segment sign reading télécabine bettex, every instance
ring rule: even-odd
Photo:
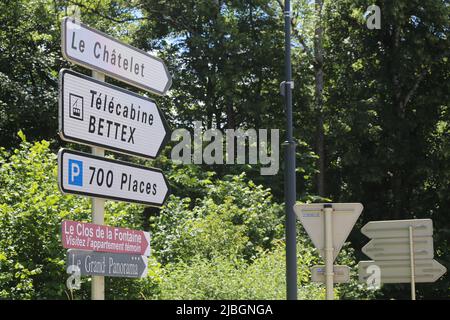
[[[116,151],[148,158],[156,158],[169,138],[169,129],[163,116],[153,100],[123,89],[72,71],[63,69],[60,74],[59,129],[62,140],[71,141],[93,146],[97,146]]]
[[[67,17],[62,20],[62,52],[65,59],[88,68],[93,69],[130,84],[143,89],[160,95],[164,95],[170,87],[172,80],[167,68],[162,60],[147,53],[141,50],[119,41],[72,18]]]
[[[149,256],[150,252],[150,236],[148,232],[95,224],[64,220],[61,226],[61,239],[64,248],[103,252],[142,255]]]

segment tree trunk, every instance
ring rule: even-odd
[[[226,105],[227,125],[227,129],[235,129],[236,125],[234,108],[233,107],[233,100],[231,96],[227,94],[226,99]]]
[[[317,167],[319,172],[316,178],[317,192],[319,196],[325,196],[325,147],[324,142],[325,135],[324,131],[323,106],[323,35],[322,14],[323,0],[316,0],[315,3],[316,19],[316,23],[314,39],[314,66],[315,88],[315,108],[317,116],[316,145],[316,152],[319,157],[317,161]]]
[[[324,140],[323,117],[321,112],[319,111],[317,124],[316,141],[316,153],[319,157],[317,160],[317,167],[319,171],[316,178],[317,192],[318,195],[324,197],[325,195],[325,158],[324,160],[325,155]]]
[[[402,85],[400,82],[400,69],[399,71],[400,59],[399,47],[400,43],[400,26],[394,26],[392,37],[391,68],[392,72],[393,103],[395,108],[394,117],[396,126],[391,128],[393,133],[394,138],[392,142],[393,146],[394,156],[392,184],[393,198],[393,206],[392,219],[401,219],[402,217],[403,200],[406,190],[403,190],[403,171],[405,164],[403,161],[405,149],[403,144],[408,143],[406,135],[405,120],[405,106],[402,101]]]

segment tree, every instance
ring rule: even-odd
[[[57,19],[60,9],[52,7],[50,1],[45,2],[39,1],[30,2],[26,1],[1,1],[0,6],[0,22],[2,26],[0,33],[0,146],[11,147],[19,143],[16,133],[21,129],[26,130],[29,135],[38,138],[55,138],[57,131],[57,69],[62,64],[58,54],[59,46],[59,35],[57,25]]]
[[[190,125],[194,119],[203,121],[206,127],[226,128],[249,127],[263,128],[270,123],[270,127],[276,127],[277,113],[282,111],[278,90],[278,83],[274,81],[282,71],[282,31],[281,22],[274,19],[261,10],[261,5],[267,1],[191,1],[175,2],[141,1],[140,6],[145,19],[138,34],[138,38],[135,43],[146,49],[163,49],[173,71],[174,83],[171,95],[173,108],[177,109],[177,122]],[[165,39],[152,41],[148,39]]]
[[[269,189],[244,181],[243,176],[231,177],[224,181],[214,179],[211,174],[203,176],[203,172],[198,172],[197,186],[203,190],[198,199],[186,197],[182,199],[172,194],[159,217],[151,218],[152,255],[149,259],[149,275],[141,280],[132,279],[106,278],[105,283],[107,299],[189,299],[193,298],[212,299],[285,299],[283,228],[280,217],[283,211],[282,205],[274,203]],[[27,143],[24,133],[19,132],[22,142],[19,148],[9,152],[0,148],[0,255],[0,299],[89,299],[89,277],[82,277],[81,290],[70,292],[66,289],[66,250],[61,246],[60,226],[63,219],[89,222],[91,210],[89,198],[62,194],[58,191],[56,155],[49,150],[50,144],[46,141]],[[300,237],[298,246],[299,272],[299,293],[303,298],[316,299],[323,297],[323,288],[309,281],[309,266],[316,263],[318,258],[309,240],[305,237]],[[142,206],[122,202],[106,201],[105,219],[106,225],[140,229],[144,223],[142,215]],[[168,174],[173,185],[181,189],[191,182],[184,180],[184,169],[175,167]],[[269,282],[267,276],[268,272],[272,275]],[[190,208],[191,200],[195,205]]]
[[[449,188],[448,179],[437,178],[436,174],[448,166],[441,161],[447,158],[445,148],[448,134],[444,132],[448,122],[449,78],[448,49],[449,4],[445,1],[376,1],[381,9],[381,29],[367,30],[363,14],[370,3],[366,1],[335,1],[326,9],[326,20],[329,25],[327,35],[334,54],[327,55],[325,61],[329,95],[326,116],[329,127],[328,139],[330,166],[328,174],[332,198],[336,201],[361,201],[365,207],[362,221],[388,219],[433,218],[438,252],[448,252],[442,237],[450,222],[444,209],[449,200],[440,196],[442,190]],[[441,297],[448,289],[448,277],[440,283]]]
[[[130,35],[134,29],[133,23],[126,20],[131,16],[132,7],[125,6],[126,1],[96,1],[95,5],[90,1],[66,1],[58,0],[32,1],[17,0],[13,1],[1,1],[0,6],[0,22],[2,26],[0,33],[0,145],[9,148],[17,146],[20,142],[16,134],[19,130],[25,130],[30,140],[50,139],[59,146],[58,131],[58,73],[62,67],[72,67],[76,70],[85,73],[85,69],[73,66],[62,58],[60,42],[61,26],[61,18],[71,13],[69,6],[76,4],[80,9],[82,20],[90,25],[126,41],[130,41]]]

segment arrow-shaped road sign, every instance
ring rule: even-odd
[[[361,230],[363,234],[372,239],[377,238],[409,238],[409,226],[412,226],[413,232],[414,237],[433,236],[433,227],[431,219],[413,219],[411,220],[399,220],[377,221],[372,221],[367,223]]]
[[[145,256],[125,254],[105,253],[89,251],[69,249],[67,255],[67,265],[68,267],[73,265],[78,267],[81,275],[89,275],[102,276],[117,277],[140,278],[147,276],[147,271],[148,260]]]
[[[146,52],[119,41],[102,32],[94,29],[70,17],[67,17],[62,20],[62,51],[64,58],[74,63],[106,74],[117,79],[156,94],[163,95],[169,90],[172,80],[167,68],[162,60],[149,54]]]
[[[159,206],[164,203],[169,194],[169,184],[161,170],[142,166],[134,164],[65,149],[61,149],[58,154],[58,182],[60,189],[63,193],[69,193],[114,200],[139,203],[154,206]]]
[[[334,255],[334,259],[336,258],[349,234],[361,213],[363,209],[362,203],[330,203],[333,209],[332,218],[332,226]],[[315,246],[319,251],[320,255],[324,258],[325,235],[324,204],[320,203],[321,204],[297,204],[294,206],[294,210],[298,218],[301,222]]]
[[[405,237],[406,238],[387,238],[373,239],[364,246],[361,250],[370,258],[378,261],[385,260],[408,260],[410,257],[410,239]],[[430,235],[429,237],[414,237],[413,240],[414,255],[415,259],[433,259],[434,255],[433,246],[433,239]]]
[[[361,261],[358,265],[359,281],[363,283],[367,283],[367,279],[373,274],[367,272],[367,268],[371,266],[376,266],[380,269],[381,283],[411,283],[411,265],[409,260],[400,260],[398,261]],[[436,282],[442,275],[446,273],[446,268],[434,259],[426,259],[424,260],[415,260],[415,282]]]
[[[334,283],[348,283],[350,280],[350,267],[341,265],[334,265],[333,268],[334,277],[333,280]],[[313,266],[311,269],[311,280],[314,282],[318,282],[325,283],[325,266],[323,265],[316,265],[318,266]]]
[[[59,78],[60,83],[59,102],[59,127],[60,135],[63,140],[75,142],[91,146],[96,146],[111,150],[152,159],[158,156],[161,150],[169,139],[170,131],[163,115],[153,100],[112,85],[69,70],[62,69]]]
[[[150,234],[144,231],[128,229],[75,221],[63,220],[61,227],[61,239],[64,248],[103,252],[140,255],[150,256]]]

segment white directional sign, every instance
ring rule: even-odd
[[[362,252],[370,258],[378,261],[383,260],[408,260],[410,257],[410,240],[406,237],[401,238],[387,238],[373,239],[362,248]],[[413,247],[415,259],[433,259],[434,255],[433,244],[433,239],[430,235],[429,237],[413,237]]]
[[[150,158],[156,158],[169,137],[169,129],[163,116],[153,100],[123,89],[72,71],[63,69],[60,73],[59,131],[62,139],[87,145],[96,146],[124,153]]]
[[[342,246],[360,215],[363,209],[362,203],[331,203],[333,210],[332,219],[332,231],[334,254],[334,259],[335,259],[342,247]],[[298,204],[294,206],[294,210],[298,218],[301,222],[321,256],[325,257],[324,253],[325,239],[324,204]]]
[[[60,189],[64,193],[70,193],[115,200],[140,203],[149,205],[158,206],[163,204],[169,194],[169,185],[163,174],[159,169],[149,168],[133,164],[69,150],[62,148],[58,154],[58,181]]]
[[[414,237],[433,236],[433,227],[431,219],[413,219],[411,220],[398,220],[376,221],[372,221],[367,223],[361,230],[363,234],[370,238],[403,238],[401,237],[409,238],[409,226],[412,226],[413,230]]]
[[[334,277],[333,280],[334,283],[348,283],[350,280],[350,267],[346,266],[338,265],[334,265],[333,268]],[[311,276],[312,274],[311,280],[314,282],[318,282],[325,283],[325,266],[323,265],[319,265],[317,266],[313,266],[311,269]]]
[[[363,234],[373,239],[363,247],[362,251],[368,256],[375,260],[369,261],[361,261],[358,265],[359,281],[367,284],[376,288],[382,283],[411,283],[411,299],[415,301],[416,297],[415,283],[426,282],[435,282],[446,272],[446,268],[434,260],[433,243],[433,227],[431,219],[412,219],[408,220],[372,221],[367,223],[361,230]]]
[[[65,59],[88,68],[93,69],[130,84],[143,89],[160,95],[164,95],[170,87],[172,80],[167,68],[162,60],[147,53],[115,39],[104,33],[94,29],[78,21],[71,17],[67,17],[62,20],[62,52]]]
[[[409,260],[400,260],[398,261],[361,261],[358,265],[359,281],[365,283],[370,275],[372,274],[367,272],[367,267],[374,266],[380,267],[381,283],[411,283],[411,265]],[[415,282],[435,282],[446,272],[446,268],[434,259],[425,259],[423,260],[415,260],[414,266],[415,266],[414,278]]]

